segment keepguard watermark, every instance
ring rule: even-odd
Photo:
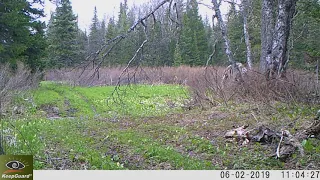
[[[22,180],[33,180],[33,156],[31,155],[0,155],[0,180],[13,180],[17,179]]]

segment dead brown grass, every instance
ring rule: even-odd
[[[0,112],[1,114],[4,110],[5,111],[13,96],[20,92],[37,86],[42,76],[42,72],[31,73],[31,71],[21,63],[19,63],[17,67],[18,68],[14,70],[7,64],[0,64]]]
[[[255,69],[249,71],[243,77],[245,81],[236,81],[231,78],[224,82],[222,82],[223,73],[226,67],[197,67],[182,66],[178,67],[143,67],[129,68],[125,72],[123,67],[105,68],[101,68],[98,73],[93,69],[84,69],[86,70],[76,69],[48,70],[44,80],[53,81],[61,81],[66,82],[72,85],[89,86],[119,85],[126,84],[178,84],[190,87],[193,99],[193,103],[201,106],[225,104],[226,106],[231,101],[261,102],[268,103],[275,101],[279,101],[291,103],[297,103],[301,102],[309,104],[320,104],[319,89],[319,85],[315,74],[309,73],[303,71],[295,70],[288,71],[286,78],[267,80],[264,75],[260,73]]]

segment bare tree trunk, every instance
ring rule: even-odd
[[[317,61],[316,67],[316,71],[317,81],[316,80],[317,84],[317,88],[319,84],[319,58]],[[318,92],[318,91],[317,90],[317,92]]]
[[[271,64],[272,43],[274,25],[273,16],[272,11],[273,13],[273,8],[274,0],[264,0],[262,1],[261,18],[261,47],[260,66],[260,71],[264,73],[267,69],[267,64]]]
[[[267,78],[274,78],[275,75],[285,77],[286,69],[288,61],[287,55],[288,47],[288,40],[290,33],[291,26],[297,0],[278,0],[278,11],[275,25],[276,26],[272,27],[273,22],[273,6],[274,0],[263,0],[262,4],[261,31],[261,49],[260,70],[263,72],[267,72]]]
[[[250,39],[248,26],[247,17],[249,3],[247,2],[250,0],[243,0],[242,3],[242,5],[240,6],[243,17],[243,25],[245,41],[246,45],[247,55],[247,64],[249,69],[252,69],[252,53]]]
[[[272,60],[273,66],[275,66],[277,71],[277,75],[280,76],[285,76],[287,64],[287,60],[288,40],[290,33],[291,25],[291,21],[293,17],[297,0],[279,0],[278,10],[277,21],[275,26],[273,42],[272,49]]]
[[[225,47],[225,52],[227,56],[230,63],[235,67],[235,63],[232,51],[231,50],[230,42],[227,36],[227,29],[222,17],[220,9],[220,4],[216,1],[218,0],[212,0],[212,3],[214,7],[215,15],[217,17],[218,23],[220,26],[221,31],[223,39],[224,39]]]

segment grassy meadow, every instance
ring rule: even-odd
[[[311,138],[303,142],[306,156],[301,157],[298,151],[285,162],[270,156],[276,152],[277,142],[269,144],[251,142],[246,146],[229,139],[224,138],[224,134],[229,130],[246,124],[253,128],[264,124],[278,132],[284,127],[293,134],[298,133],[304,126],[312,121],[319,106],[302,104],[289,104],[275,101],[270,109],[270,104],[248,101],[238,102],[230,99],[227,104],[221,103],[211,107],[197,106],[191,106],[196,100],[192,94],[189,86],[174,84],[158,84],[150,85],[144,84],[113,86],[79,86],[57,81],[42,81],[38,88],[18,94],[13,100],[12,109],[1,121],[1,126],[7,142],[5,148],[6,154],[34,154],[34,169],[63,169],[80,170],[87,169],[91,170],[98,169],[102,170],[125,169],[135,170],[144,169],[183,169],[187,170],[206,169],[320,169],[320,141],[316,138]]]

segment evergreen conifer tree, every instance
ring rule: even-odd
[[[61,0],[56,9],[56,11],[53,16],[52,25],[48,27],[48,32],[51,32],[48,34],[49,42],[49,51],[51,51],[49,58],[50,61],[53,66],[58,68],[67,67],[73,66],[81,61],[79,58],[79,52],[80,47],[77,41],[78,32],[77,21],[77,17],[73,13],[71,4],[70,0]]]
[[[44,16],[43,9],[37,8],[36,7],[43,2],[36,1],[18,0],[2,0],[0,3],[0,63],[10,63],[12,67],[16,67],[17,61],[21,61],[28,65],[34,72],[38,68],[42,69],[44,67],[44,63],[43,58],[46,46],[44,32],[45,24],[37,19]]]
[[[174,66],[178,66],[182,65],[183,61],[182,63],[183,60],[182,59],[180,47],[179,43],[177,43],[175,48],[174,55]]]
[[[198,3],[194,0],[188,0],[186,10],[183,17],[183,24],[181,36],[181,49],[183,59],[186,64],[194,66],[195,65],[204,65],[207,59],[209,53],[208,52],[208,40],[206,36],[205,28],[201,17],[198,12]]]

